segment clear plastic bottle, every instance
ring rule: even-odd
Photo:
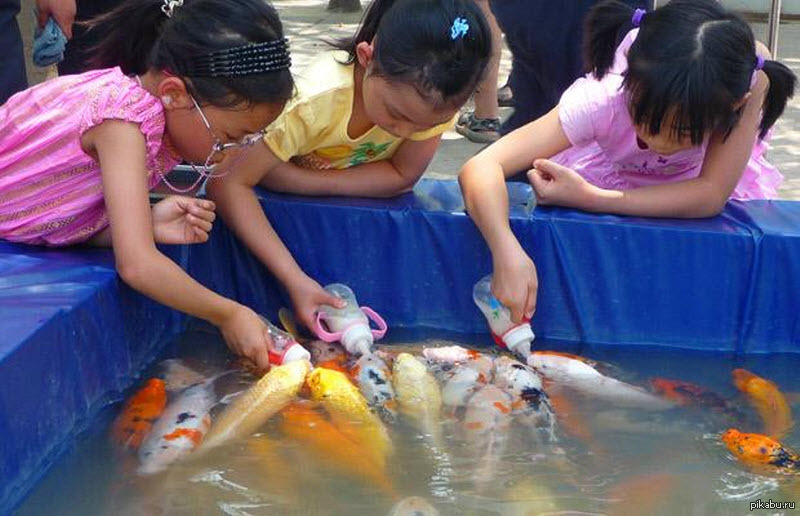
[[[516,325],[511,319],[510,310],[499,302],[491,293],[491,275],[487,275],[477,282],[473,290],[473,300],[486,318],[495,341],[498,345],[505,348],[526,359],[530,354],[532,342],[535,337],[528,320]]]
[[[311,358],[310,352],[297,342],[291,335],[275,326],[268,320],[262,316],[262,319],[268,327],[268,332],[273,342],[274,351],[269,351],[269,360],[272,365],[281,365],[290,362],[301,360],[306,360],[310,362]]]
[[[385,324],[379,316],[366,307],[360,307],[352,290],[344,284],[336,283],[325,286],[325,290],[337,297],[344,300],[346,304],[342,309],[327,305],[320,306],[321,318],[330,333],[325,332],[325,329],[319,326],[319,318],[317,332],[323,340],[339,340],[348,353],[359,356],[371,353],[376,335],[380,338],[385,332]],[[365,311],[376,316],[378,320],[384,327],[382,331],[373,331],[370,327],[370,323]]]

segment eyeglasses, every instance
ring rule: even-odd
[[[199,167],[193,163],[189,163],[192,169],[199,175],[193,184],[187,188],[182,188],[174,186],[162,175],[162,179],[167,186],[172,190],[178,193],[185,193],[194,190],[200,183],[212,178],[224,177],[239,164],[245,155],[244,149],[254,146],[264,135],[263,131],[247,135],[237,142],[228,143],[224,143],[214,130],[200,106],[192,95],[189,96],[192,101],[209,133],[212,137],[213,141],[210,152],[203,165]],[[232,162],[226,165],[226,170],[221,173],[215,174],[216,162],[221,160],[217,160],[219,154],[223,154],[232,149],[243,149],[234,157]]]
[[[196,101],[192,95],[190,97],[204,124],[214,140],[210,154],[206,161],[206,166],[211,162],[215,154],[224,152],[230,149],[248,147],[253,145],[263,137],[263,132],[255,133],[244,136],[239,142],[223,143],[214,130],[211,125],[200,106]]]

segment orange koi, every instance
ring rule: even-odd
[[[800,474],[800,456],[777,441],[767,436],[753,433],[743,433],[736,429],[729,429],[721,435],[721,439],[736,458],[745,465],[759,469],[770,469],[778,473],[789,474]]]
[[[750,402],[762,418],[764,425],[765,434],[775,439],[779,439],[785,436],[793,425],[791,410],[784,396],[775,383],[758,376],[744,369],[739,368],[732,371],[733,381],[737,389],[747,395]]]
[[[583,443],[591,446],[594,441],[594,437],[588,425],[574,405],[562,390],[548,389],[549,382],[545,382],[545,390],[548,394],[549,400],[556,417],[559,426],[568,435],[579,440]]]
[[[309,449],[329,467],[378,487],[387,494],[396,498],[397,495],[383,468],[370,459],[370,454],[366,454],[359,445],[347,436],[353,432],[345,433],[316,410],[305,403],[296,402],[286,407],[282,412],[280,427],[283,433]]]
[[[154,378],[148,380],[143,387],[127,400],[122,410],[113,423],[111,434],[113,442],[124,449],[134,450],[138,449],[157,418],[161,415],[166,405],[166,390],[164,380]]]
[[[261,468],[263,475],[255,480],[264,480],[267,484],[267,490],[297,505],[300,496],[299,489],[304,483],[297,476],[297,465],[291,462],[283,452],[281,443],[264,434],[260,434],[250,438],[247,442],[247,448],[249,453],[257,462]]]
[[[649,381],[653,388],[657,393],[682,406],[705,406],[717,410],[729,410],[728,402],[712,391],[701,386],[680,380],[661,378],[654,378]]]

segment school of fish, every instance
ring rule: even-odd
[[[732,382],[758,415],[762,425],[754,425],[734,403],[701,386],[677,379],[652,378],[648,389],[605,375],[603,366],[579,356],[553,351],[531,351],[526,363],[508,355],[472,350],[461,346],[425,347],[419,355],[382,351],[351,358],[339,344],[306,339],[301,342],[311,351],[311,363],[303,360],[273,367],[241,392],[219,397],[214,386],[218,379],[235,371],[203,373],[175,358],[163,361],[160,378],[149,378],[125,403],[110,429],[111,439],[118,451],[137,455],[139,475],[148,476],[164,472],[173,464],[237,442],[246,443],[252,454],[285,470],[293,466],[277,450],[275,436],[258,433],[271,418],[277,417],[277,431],[289,442],[297,443],[322,469],[378,490],[392,500],[391,514],[438,514],[425,498],[404,497],[388,472],[397,451],[391,438],[395,425],[406,424],[443,459],[453,435],[467,443],[476,465],[471,476],[478,494],[489,487],[503,456],[508,452],[510,428],[518,425],[533,442],[549,445],[549,450],[562,450],[555,445],[562,435],[572,437],[592,448],[593,436],[570,400],[575,396],[587,397],[624,408],[655,411],[695,408],[712,411],[732,425],[718,435],[734,459],[753,472],[786,476],[800,475],[800,456],[780,441],[792,430],[793,421],[789,402],[775,383],[743,369],[732,371]],[[614,487],[628,497],[639,481]],[[280,318],[289,331],[297,332],[285,311]],[[764,433],[748,433],[736,428],[747,423]],[[253,374],[255,370],[246,368],[238,374]],[[455,431],[446,438],[445,428]]]

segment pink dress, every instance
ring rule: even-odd
[[[646,186],[687,180],[699,176],[708,143],[667,156],[639,147],[631,117],[628,111],[626,95],[622,90],[622,74],[627,66],[626,54],[639,30],[629,33],[618,49],[614,66],[609,74],[599,81],[591,77],[580,78],[566,90],[559,103],[559,116],[562,127],[573,146],[553,157],[553,160],[578,172],[591,183],[602,188],[624,190]],[[730,198],[739,200],[777,198],[777,189],[784,178],[779,171],[765,159],[766,141],[756,139],[750,159]]]
[[[152,188],[161,180],[161,176],[177,164],[179,159],[164,143],[165,120],[161,103],[133,78],[125,76],[118,67],[59,77],[14,95],[0,109],[0,238],[12,241],[38,245],[62,246],[83,242],[102,231],[109,223],[104,203],[100,168],[97,161],[82,150],[80,140],[86,131],[108,119],[122,120],[138,124],[146,140],[148,186]]]

